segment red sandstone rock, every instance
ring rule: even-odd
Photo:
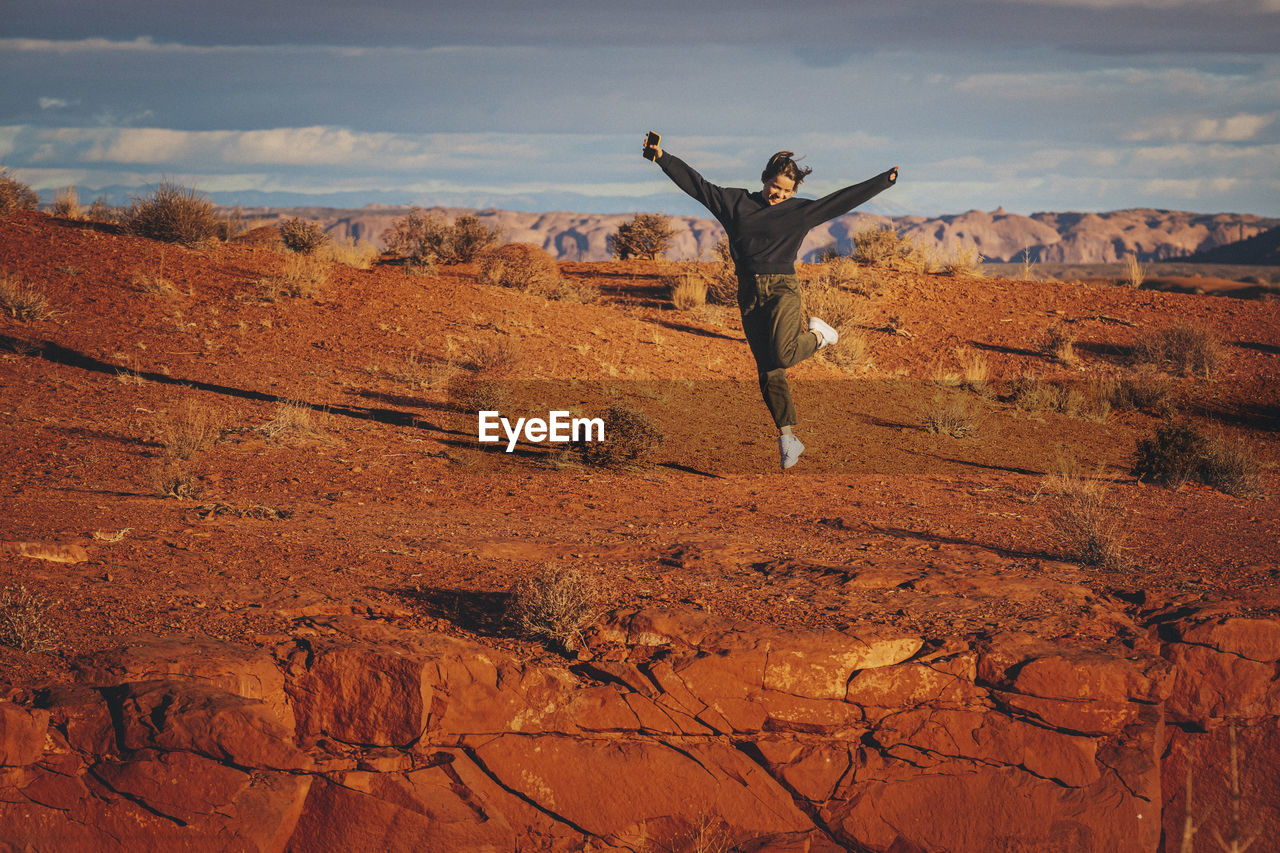
[[[0,766],[20,767],[34,763],[44,752],[49,713],[43,710],[23,708],[11,702],[0,700]]]

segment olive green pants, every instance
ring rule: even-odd
[[[785,370],[813,355],[818,349],[818,338],[808,330],[803,312],[798,280],[795,275],[770,274],[739,277],[738,299],[744,332],[756,362],[762,395],[776,425],[780,428],[797,424],[797,418]]]

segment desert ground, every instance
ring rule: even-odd
[[[326,265],[324,281],[295,297],[270,285],[292,259],[267,236],[188,249],[42,213],[18,212],[0,225],[0,273],[39,289],[50,310],[45,319],[0,318],[0,586],[43,597],[31,650],[0,646],[0,732],[39,731],[39,750],[2,761],[0,849],[121,849],[141,839],[195,849],[988,850],[1179,850],[1189,813],[1201,831],[1194,850],[1216,849],[1210,833],[1263,834],[1253,850],[1277,849],[1276,783],[1262,762],[1280,753],[1280,512],[1275,501],[1280,442],[1280,301],[1192,292],[1124,287],[1111,280],[1026,281],[865,267],[855,277],[861,313],[843,333],[866,347],[857,360],[817,357],[791,370],[806,451],[795,469],[778,471],[776,442],[733,307],[672,308],[661,262],[562,262],[565,279],[600,291],[595,302],[560,301],[479,282],[473,263],[419,275],[398,264]],[[1055,411],[1020,408],[1009,389],[1021,376],[1080,390],[1135,375],[1128,356],[1142,334],[1182,323],[1209,330],[1221,353],[1213,375],[1168,376],[1169,402],[1183,418],[1253,459],[1257,487],[1237,496],[1200,483],[1143,483],[1131,473],[1136,445],[1162,422],[1156,409]],[[481,444],[458,391],[481,373],[523,414],[562,408],[592,416],[619,402],[646,413],[665,439],[641,465],[590,466],[571,448],[522,441],[513,453]],[[276,710],[292,764],[168,740],[182,696],[147,706],[139,687],[194,679]],[[835,665],[839,696],[776,684],[721,700],[668,684],[661,673],[736,661],[766,643],[776,661],[791,641],[815,662],[847,641],[886,652],[878,663]],[[552,566],[572,571],[599,594],[598,615],[570,650],[521,635],[505,617],[514,587]],[[398,661],[435,661],[409,678],[423,704],[409,734],[342,730],[353,712],[307,710],[307,695],[341,696],[374,714],[403,695],[375,677],[389,648]],[[1089,566],[1061,533],[1063,471],[1093,485],[1118,559]],[[686,695],[696,724],[598,723],[620,698]],[[437,727],[471,694],[476,719],[514,689],[531,709],[537,679],[547,714]],[[881,702],[856,698],[869,673],[925,673],[962,685],[919,695],[920,680],[883,685]],[[236,693],[236,658],[285,685]],[[1028,685],[1032,661],[1059,661],[1048,682],[1080,682],[1065,694]],[[480,659],[500,673],[481,695],[457,687]],[[1040,345],[1048,329],[1066,330],[1075,352],[1057,359]],[[1239,794],[1229,795],[1227,748],[1239,732]],[[961,413],[959,436],[928,428],[939,410]],[[587,793],[592,784],[621,785],[625,804]],[[298,687],[330,660],[327,689]],[[627,754],[610,762],[589,749],[602,739]],[[133,741],[132,707],[146,732]],[[1036,702],[1071,708],[1070,720]]]

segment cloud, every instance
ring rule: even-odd
[[[1255,140],[1276,121],[1278,113],[1262,114],[1239,113],[1233,116],[1222,118],[1183,116],[1162,117],[1148,120],[1144,126],[1129,132],[1124,137],[1125,141],[1145,142],[1149,141],[1246,142]]]

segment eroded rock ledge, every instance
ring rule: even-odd
[[[302,620],[294,637],[268,653],[194,638],[143,641],[76,661],[74,682],[18,691],[0,701],[0,850],[687,850],[709,831],[745,850],[880,851],[1176,851],[1183,831],[1187,769],[1192,768],[1194,825],[1226,834],[1226,725],[1239,734],[1242,813],[1250,834],[1280,837],[1280,792],[1271,770],[1280,760],[1280,622],[1238,616],[1221,606],[1149,615],[1136,642],[1074,646],[1011,633],[979,641],[914,637],[877,630],[785,633],[726,623],[704,614],[631,610],[613,612],[593,638],[591,659],[558,666],[528,664],[478,641],[399,629],[386,622],[341,615]]]

